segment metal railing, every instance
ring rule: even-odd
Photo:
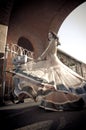
[[[22,47],[17,45],[18,44],[11,44],[9,47],[9,44],[6,44],[5,49],[4,57],[3,70],[3,78],[2,91],[2,96],[3,100],[2,98],[4,104],[5,89],[6,85],[5,87],[6,83],[6,70],[7,64],[8,54],[10,54],[11,58],[15,58],[16,56],[27,55],[27,57],[29,60],[33,60],[33,55],[34,53]]]

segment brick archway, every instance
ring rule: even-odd
[[[34,49],[31,42],[30,43],[29,39],[25,38],[27,37],[22,36],[18,39],[18,43],[17,44],[22,47],[28,50],[33,51],[34,51]]]
[[[31,38],[31,41],[33,45],[36,56],[36,57],[39,56],[46,47],[48,44],[47,39],[47,35],[50,30],[56,31],[57,33],[62,23],[65,19],[70,13],[74,9],[84,1],[85,0],[75,0],[77,1],[71,0],[72,1],[67,0],[59,1],[61,0],[49,1],[49,0],[41,2],[41,1],[31,2],[31,1],[26,2],[20,1],[19,6],[18,5],[17,0],[15,0],[13,8],[11,18],[10,16],[10,20],[8,32],[8,44],[10,40],[9,41],[10,37],[13,42],[17,42],[18,39],[23,35],[24,35],[28,38]]]

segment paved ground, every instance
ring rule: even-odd
[[[26,101],[25,103],[19,104],[13,104],[9,102],[8,102],[6,106],[0,107],[0,129],[3,130],[15,130],[13,129],[20,130],[86,130],[86,109],[77,111],[66,111],[56,112],[46,111],[43,109],[39,107],[39,102],[35,103],[32,101]]]

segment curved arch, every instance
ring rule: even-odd
[[[58,33],[60,27],[63,22],[70,13],[77,7],[81,4],[85,2],[83,1],[77,1],[79,2],[75,2],[75,5],[73,2],[73,6],[69,6],[71,8],[67,8],[69,4],[71,2],[64,3],[64,7],[63,5],[64,8],[60,8],[62,9],[54,15],[51,21],[49,30],[52,31],[53,31],[57,33]],[[65,9],[65,10],[64,11],[64,9]]]
[[[33,51],[34,51],[34,49],[31,42],[25,37],[23,36],[21,36],[18,40],[17,44],[22,47],[28,50]]]
[[[29,8],[29,10],[30,13],[33,13],[33,15],[29,14],[29,19],[27,17],[27,20],[25,19],[27,15],[23,15],[23,11],[28,5],[28,4],[25,3],[24,8],[23,7],[22,1],[20,4],[21,7],[18,8],[20,9],[19,11],[17,6],[17,10],[19,14],[21,11],[21,16],[17,17],[19,19],[19,23],[17,19],[17,27],[15,24],[16,19],[14,20],[14,15],[13,18],[14,22],[12,23],[11,27],[12,27],[11,31],[14,30],[13,35],[15,35],[13,40],[17,37],[15,41],[17,41],[17,38],[18,40],[20,36],[27,36],[28,39],[28,36],[30,40],[33,45],[34,49],[36,55],[38,55],[42,53],[42,49],[46,48],[47,44],[48,44],[47,42],[47,38],[48,30],[52,30],[53,31],[58,32],[59,29],[62,23],[69,13],[84,1],[85,0],[71,0],[73,1],[65,0],[61,1],[57,0],[55,2],[51,2],[47,0],[42,7],[43,8],[39,7],[41,6],[41,2],[40,1],[36,3],[36,8],[34,5],[35,3],[33,4],[28,1],[29,5],[30,10]],[[43,17],[41,16],[43,15],[38,15],[39,14],[37,13],[41,11],[41,9],[43,13],[44,13]],[[21,32],[16,32],[17,29],[17,31],[21,31],[18,29],[21,29],[22,26],[26,26],[25,25],[28,27],[25,28],[23,27]],[[52,14],[49,14],[49,11],[51,9]],[[25,21],[29,21],[30,25],[28,26],[28,23]],[[43,21],[43,19],[46,19],[46,21]],[[17,0],[13,0],[16,2],[17,2]],[[13,36],[11,35],[10,35],[11,38]],[[33,12],[33,8],[35,8],[34,10]],[[27,9],[26,10],[24,11],[28,11]],[[36,20],[34,23],[35,18]],[[9,26],[8,31],[10,27],[10,26]],[[37,5],[38,3],[39,5],[39,6]],[[48,4],[49,6],[49,7],[47,6]],[[37,12],[35,11],[36,9],[37,11]],[[37,15],[39,16],[37,18]],[[32,21],[30,21],[31,18]],[[31,4],[31,9],[30,7]],[[9,39],[8,42],[9,44]],[[46,12],[47,10],[48,12]],[[16,30],[14,29],[16,28]],[[16,35],[14,34],[16,33]],[[7,35],[9,36],[9,34]],[[15,10],[14,11],[15,13]],[[11,13],[12,15],[12,12]]]
[[[40,45],[42,45],[42,41],[39,39],[39,35],[35,34],[30,34],[28,31],[28,35],[20,36],[19,39],[18,39],[16,44],[17,44],[22,47],[26,49],[34,52],[34,58],[36,58],[40,55],[44,48],[42,48],[44,47]],[[24,43],[25,43],[25,44],[24,45]],[[39,43],[39,44],[38,45],[38,43]]]

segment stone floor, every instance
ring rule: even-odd
[[[35,123],[31,125],[27,125],[23,127],[16,129],[14,130],[50,130],[51,126],[53,122],[52,120],[48,120],[46,121],[41,121],[37,123]]]
[[[18,104],[13,104],[12,102],[8,101],[6,102],[5,106],[0,107],[0,129],[3,130],[86,130],[86,109],[78,111],[67,111],[57,112],[45,111],[44,109],[40,108],[39,107],[40,101],[38,102],[34,102],[33,100],[29,99],[25,99],[24,103]],[[17,100],[16,101],[17,103]]]

